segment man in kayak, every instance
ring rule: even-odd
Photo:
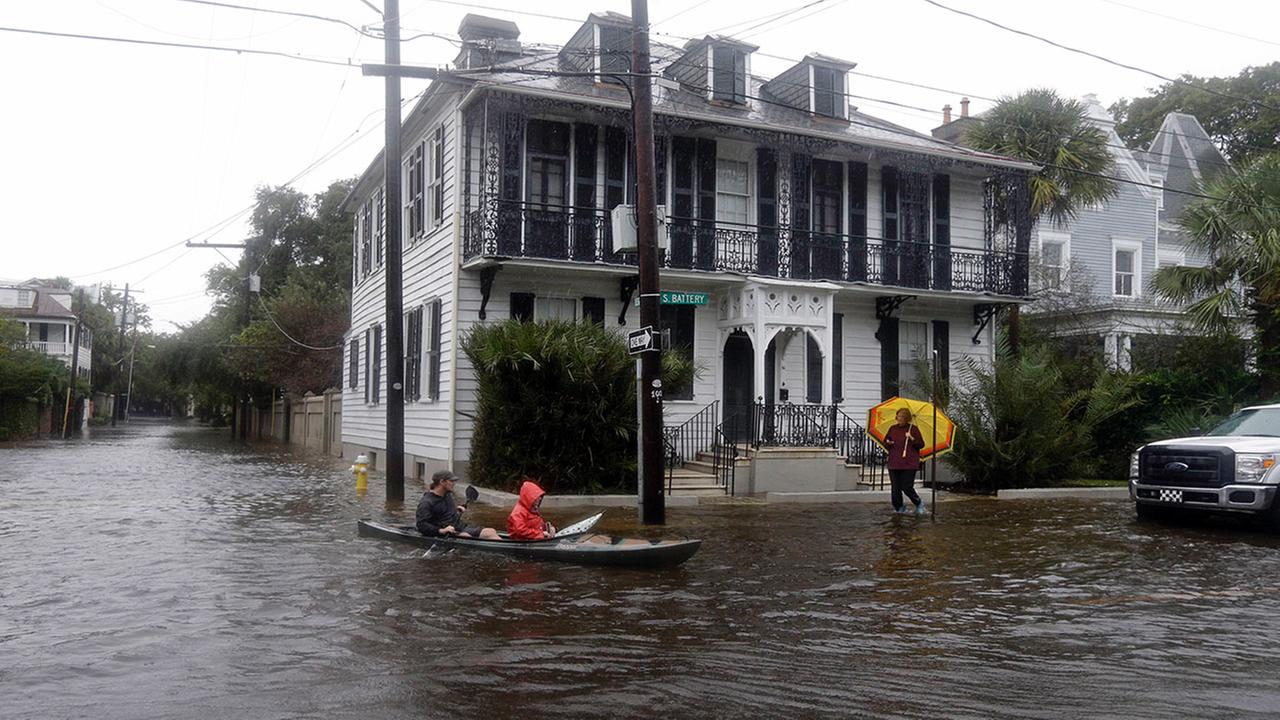
[[[521,485],[518,501],[507,520],[508,538],[515,540],[538,540],[554,537],[556,533],[555,527],[543,519],[540,513],[540,505],[545,492],[537,483],[526,477]]]
[[[465,505],[457,505],[452,492],[458,479],[456,475],[448,470],[442,470],[433,474],[429,488],[424,494],[417,507],[415,526],[424,536],[451,536],[492,540],[502,540],[495,529],[464,525],[461,516],[466,509]]]

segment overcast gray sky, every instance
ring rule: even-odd
[[[248,232],[243,219],[257,185],[290,183],[309,194],[364,170],[381,145],[381,80],[361,76],[359,69],[273,57],[39,36],[0,31],[0,161],[0,203],[5,221],[0,231],[0,279],[66,275],[81,283],[103,282],[140,288],[161,332],[197,319],[209,309],[202,273],[224,259],[212,250],[185,248],[185,238],[236,243]],[[793,59],[817,51],[858,62],[856,71],[953,90],[940,92],[854,75],[850,93],[937,110],[927,113],[854,98],[861,110],[925,132],[940,122],[940,108],[967,93],[979,113],[995,98],[1034,86],[1050,86],[1071,97],[1095,92],[1104,103],[1146,93],[1158,80],[1023,38],[917,1],[828,0],[750,31],[750,22],[815,0],[762,3],[737,0],[650,0],[655,41],[682,44],[683,38],[726,30],[761,46],[761,52]],[[1228,75],[1275,60],[1280,52],[1280,3],[1234,0],[1207,3],[1176,0],[939,0],[945,4],[1162,74]],[[382,43],[339,24],[169,0],[0,1],[0,27],[267,50],[344,62],[381,62]],[[470,12],[514,20],[526,41],[564,43],[577,26],[574,22],[522,15],[521,11],[583,19],[592,11],[630,12],[629,0],[533,2],[474,0],[482,8],[435,0],[401,0],[404,37],[430,31],[454,38],[461,18]],[[235,4],[329,16],[360,26],[380,23],[380,16],[361,0],[226,0]],[[427,36],[405,44],[403,62],[439,66],[452,60],[457,47],[444,40]],[[768,77],[787,67],[784,60],[756,57],[752,71]],[[418,94],[425,82],[405,81],[404,96]]]

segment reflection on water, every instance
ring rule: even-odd
[[[347,463],[231,444],[222,432],[137,422],[87,441],[0,448],[0,636],[0,683],[5,717],[378,718],[427,717],[913,717],[1010,718],[1271,716],[1280,704],[1280,689],[1271,677],[1280,571],[1277,538],[1226,526],[1161,527],[1135,523],[1126,502],[962,500],[942,503],[938,520],[892,515],[886,506],[671,508],[666,529],[638,528],[630,510],[611,510],[601,525],[607,531],[700,536],[701,552],[679,569],[643,571],[515,562],[499,557],[441,553],[356,537],[355,518],[408,519],[420,488],[410,485],[408,506],[387,510],[379,497],[382,477],[371,478],[369,498],[355,498]],[[476,520],[501,526],[503,513],[476,505]],[[558,524],[589,512],[558,509],[547,513]]]

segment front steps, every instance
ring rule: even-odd
[[[664,488],[671,487],[667,494],[674,496],[726,496],[730,489],[720,484],[714,473],[714,457],[709,451],[697,452],[695,460],[686,461],[683,466],[671,470],[669,480],[668,475],[664,474]],[[745,449],[739,451],[748,454],[737,457],[736,473],[748,472],[750,463],[749,451]]]

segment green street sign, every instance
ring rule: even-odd
[[[688,305],[703,306],[708,305],[709,299],[709,294],[704,292],[660,291],[660,304],[667,305]],[[640,303],[639,298],[635,298],[633,305],[637,308]]]

